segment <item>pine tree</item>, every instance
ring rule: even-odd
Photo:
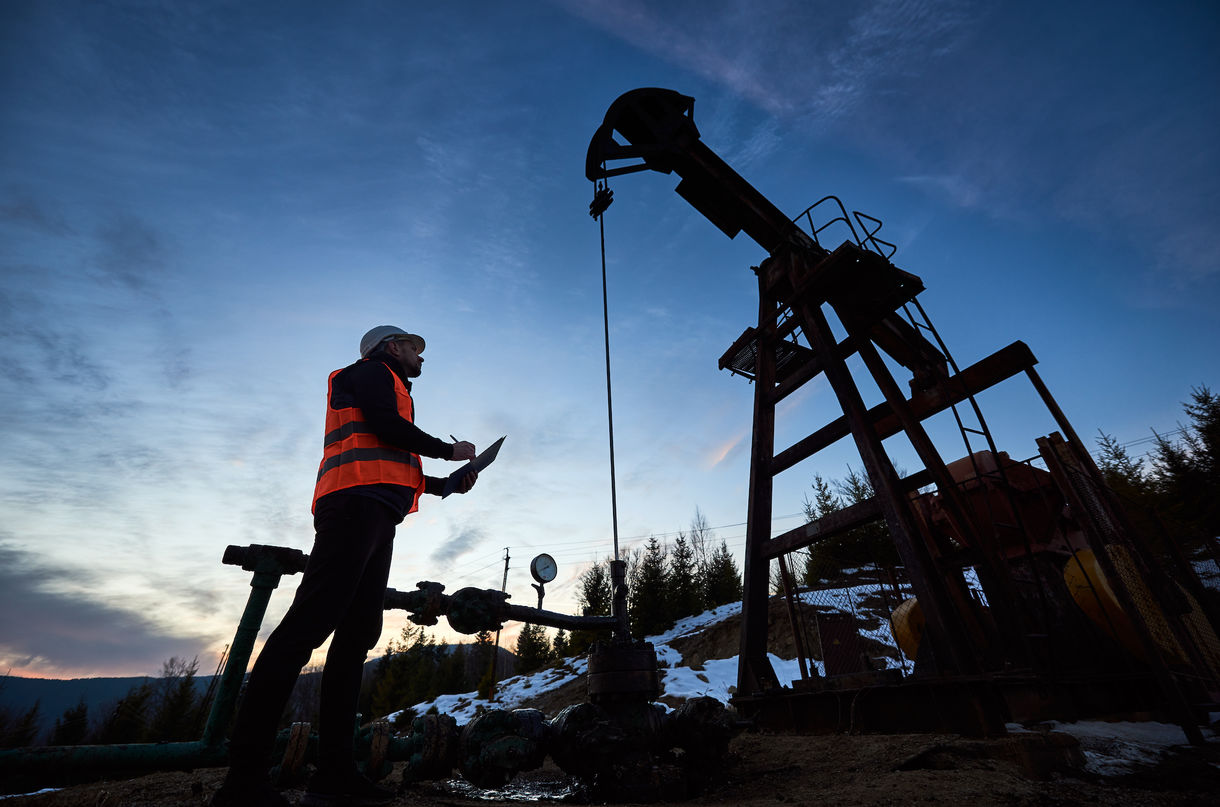
[[[473,687],[468,684],[467,667],[467,646],[460,643],[449,648],[449,652],[442,659],[437,678],[438,694],[455,694],[471,690]]]
[[[391,641],[378,668],[370,699],[370,708],[375,715],[383,715],[402,710],[417,703],[435,698],[440,692],[439,670],[442,658],[440,648],[423,627],[409,624],[403,628],[398,641]]]
[[[562,659],[571,655],[569,648],[569,642],[568,635],[561,627],[557,632],[553,641],[553,654],[556,659]]]
[[[438,677],[440,662],[440,650],[434,638],[420,626],[415,635],[415,640],[405,654],[408,666],[407,685],[403,706],[407,706],[434,698],[440,691]]]
[[[540,668],[550,661],[551,653],[551,646],[545,629],[542,625],[536,626],[526,623],[522,628],[517,640],[516,651],[518,673],[528,673]]]
[[[6,708],[0,708],[0,748],[19,748],[28,747],[34,744],[39,732],[39,722],[40,702],[36,702],[31,708],[20,714],[15,713]]]
[[[901,563],[890,536],[888,526],[882,517],[874,521],[842,534],[820,541],[811,547],[803,576],[807,584],[830,578],[850,569],[871,566],[891,568]],[[811,501],[806,497],[806,515],[820,517],[843,506],[860,503],[873,497],[874,493],[871,483],[867,476],[849,466],[847,476],[833,484],[838,495],[830,495],[827,483],[816,475],[813,485],[815,498]]]
[[[195,677],[198,667],[198,658],[188,662],[184,659],[172,657],[163,664],[161,676],[153,686],[154,690],[151,706],[152,711],[149,727],[149,740],[155,742],[185,741],[195,739],[199,730],[200,716],[198,709],[199,698],[195,688]]]
[[[580,587],[579,602],[582,614],[589,616],[605,616],[611,613],[612,598],[610,574],[607,561],[596,563],[582,574],[579,581]]]
[[[667,551],[658,539],[654,536],[649,539],[644,552],[630,579],[630,599],[628,607],[628,615],[633,636],[641,638],[658,634],[673,626],[668,610],[667,581],[666,577]]]
[[[1220,395],[1214,394],[1206,385],[1192,389],[1191,401],[1181,404],[1189,422],[1182,426],[1176,443],[1166,436],[1156,435],[1156,447],[1152,462],[1152,472],[1163,511],[1172,519],[1174,529],[1183,537],[1198,540],[1220,538]]]
[[[806,495],[803,501],[803,509],[808,523],[838,510],[842,507],[841,501],[834,493],[831,487],[820,474],[815,473],[811,487],[813,491],[813,499]]]
[[[1107,486],[1116,494],[1139,534],[1153,546],[1162,549],[1162,528],[1155,515],[1162,509],[1155,480],[1145,469],[1142,461],[1131,457],[1126,450],[1113,436],[1099,431],[1097,464]]]
[[[537,656],[537,649],[534,644],[534,635],[531,624],[525,623],[518,634],[513,651],[516,657],[516,669],[519,674],[531,671],[540,665]]]
[[[1099,432],[1097,464],[1107,485],[1122,502],[1137,531],[1157,550],[1165,551],[1164,538],[1172,537],[1189,552],[1198,551],[1210,540],[1220,536],[1220,398],[1205,385],[1192,389],[1191,400],[1182,404],[1188,422],[1176,431],[1164,435],[1153,432],[1155,445],[1148,462],[1130,456],[1113,436]]]
[[[578,581],[578,609],[583,616],[607,616],[611,614],[612,595],[609,569],[608,561],[595,563],[581,575]],[[578,655],[585,652],[593,642],[605,635],[605,631],[575,630],[570,635],[568,645],[570,655]]]
[[[154,693],[151,683],[147,680],[132,688],[119,700],[100,725],[96,737],[96,744],[115,744],[144,742],[147,735],[148,729],[149,712]]]
[[[391,639],[375,670],[368,699],[368,709],[371,714],[381,716],[393,713],[400,702],[399,696],[402,686],[399,673],[399,665],[396,661],[397,654],[395,642]]]
[[[834,493],[829,483],[819,474],[815,474],[811,487],[814,493],[811,500],[807,494],[802,504],[807,524],[843,508],[842,502]],[[811,585],[827,578],[838,571],[832,558],[827,557],[827,552],[818,550],[817,544],[804,552],[805,558],[804,567],[798,571],[804,585]]]
[[[1131,458],[1125,448],[1111,435],[1099,431],[1098,445],[1099,449],[1097,464],[1107,484],[1113,489],[1121,493],[1131,492],[1136,495],[1142,495],[1150,490],[1151,481],[1145,473],[1141,460]]]
[[[668,614],[670,619],[675,620],[701,613],[703,604],[703,599],[699,584],[698,571],[693,548],[687,538],[686,534],[680,532],[669,555],[667,572]]]
[[[77,705],[66,709],[60,718],[56,719],[50,744],[54,746],[71,746],[83,743],[88,733],[88,712],[87,705],[82,697]]]
[[[709,555],[706,567],[702,574],[704,603],[707,608],[714,608],[720,605],[741,600],[742,594],[742,587],[740,571],[723,538],[718,547]]]
[[[475,683],[480,697],[485,699],[484,688],[484,681],[489,692],[492,681],[492,670],[494,655],[497,650],[489,631],[481,631],[476,634],[473,648],[470,652],[468,664],[470,671],[470,677]]]

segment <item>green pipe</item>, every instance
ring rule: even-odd
[[[204,730],[202,743],[207,746],[218,746],[223,743],[226,731],[235,711],[236,704],[261,623],[274,590],[278,586],[280,575],[256,572],[251,583],[251,592],[230,649],[228,658]]]
[[[95,780],[120,773],[137,774],[160,770],[185,770],[226,764],[225,732],[232,718],[247,666],[272,593],[278,586],[281,576],[302,571],[309,556],[297,550],[260,545],[246,547],[228,546],[222,562],[254,573],[249,597],[230,649],[229,655],[201,740],[188,742],[34,747],[0,751],[0,792],[16,792],[26,788]]]
[[[0,791],[15,792],[54,785],[63,785],[161,770],[186,770],[224,765],[227,759],[223,746],[209,747],[199,741],[188,742],[68,746],[48,746],[11,750],[0,753]]]

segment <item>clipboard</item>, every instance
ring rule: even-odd
[[[444,489],[441,494],[442,499],[456,491],[463,477],[471,471],[481,472],[496,459],[498,452],[507,435],[500,438],[488,448],[474,459],[457,469],[446,478]]]

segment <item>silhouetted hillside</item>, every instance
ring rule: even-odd
[[[55,722],[65,711],[83,701],[87,706],[89,719],[92,724],[109,708],[132,689],[144,682],[155,680],[155,676],[107,677],[62,679],[31,678],[7,675],[0,677],[0,707],[22,714],[37,703],[39,707],[40,744],[48,741]],[[502,679],[514,674],[516,656],[501,647],[496,678]],[[196,676],[195,686],[201,696],[208,690],[214,675]],[[375,657],[366,662],[365,679],[372,675],[382,658]],[[299,687],[308,687],[321,673],[303,673]]]

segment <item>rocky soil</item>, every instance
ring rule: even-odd
[[[870,735],[802,736],[749,733],[735,739],[727,764],[703,792],[684,802],[691,805],[908,805],[931,804],[976,805],[1039,805],[1122,804],[1134,807],[1172,805],[1215,805],[1220,791],[1220,746],[1213,744],[1200,749],[1180,749],[1125,776],[1100,778],[1083,770],[1074,740],[1066,735],[1019,735],[984,741],[941,735]],[[223,778],[223,768],[185,773],[162,773],[134,779],[72,787],[55,792],[7,799],[5,807],[202,807]],[[520,805],[522,801],[588,803],[560,771],[548,767],[521,777],[501,794],[473,790],[458,781],[414,785],[404,790],[393,804],[453,807],[457,805]],[[296,804],[301,793],[288,791],[289,800]],[[398,784],[398,770],[387,781]]]

